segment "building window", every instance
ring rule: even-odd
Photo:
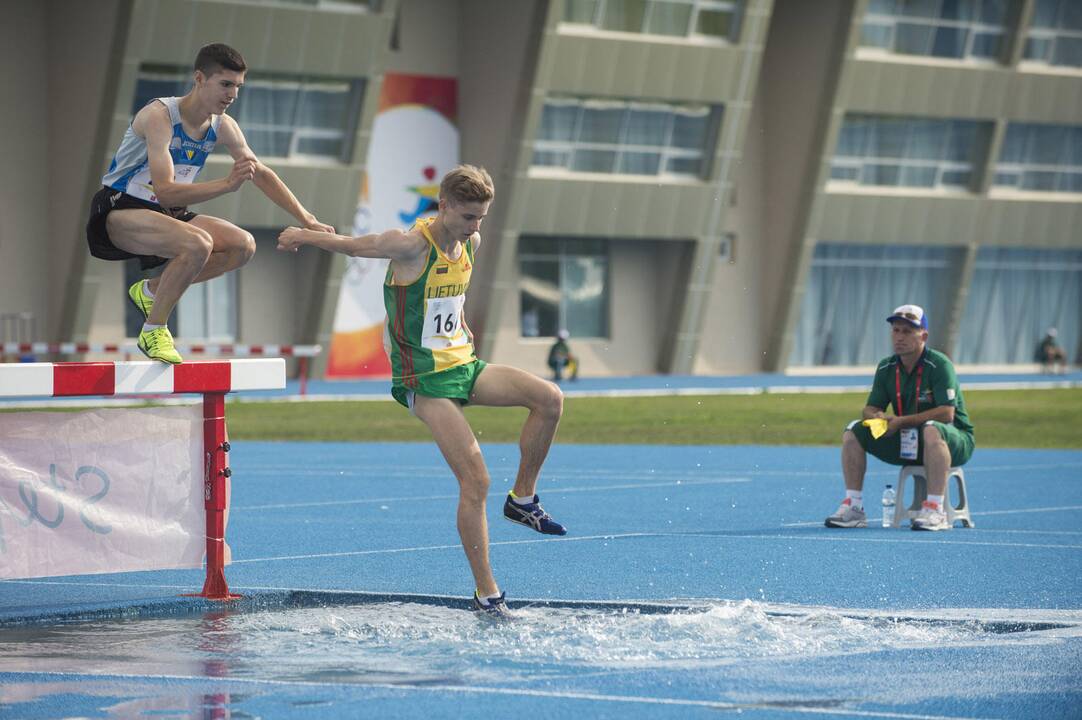
[[[890,328],[885,321],[892,309],[905,302],[921,305],[928,313],[931,333],[945,332],[953,292],[964,251],[960,248],[913,245],[870,245],[822,242],[816,245],[807,279],[800,317],[794,330],[794,342],[789,360],[789,366],[851,365],[870,365],[891,353]]]
[[[554,337],[560,329],[567,329],[573,338],[608,337],[609,256],[608,241],[601,239],[569,239],[542,237],[521,237],[519,246],[521,336],[526,337]]]
[[[208,281],[192,285],[185,291],[177,305],[177,337],[189,341],[216,342],[232,342],[236,340],[237,296],[237,273],[229,272]]]
[[[607,31],[682,37],[697,36],[734,42],[738,40],[743,0],[565,0],[563,22],[574,25],[584,25]]]
[[[893,117],[851,114],[846,116],[840,132],[831,168],[831,182],[841,185],[890,186],[961,189],[969,189],[973,180],[979,138],[987,137],[991,123],[962,120]]]
[[[978,249],[954,360],[960,363],[1037,363],[1036,352],[1039,342],[1050,327],[1057,327],[1059,344],[1066,350],[1069,364],[1082,360],[1082,250],[1023,247],[982,247]]]
[[[1037,0],[1026,39],[1024,54],[1026,60],[1057,66],[1082,67],[1082,4],[1077,0]]]
[[[994,186],[1026,191],[1082,193],[1082,126],[1067,126],[1019,123],[1009,123],[994,176]]]
[[[352,140],[363,94],[363,81],[265,75],[249,72],[236,102],[227,112],[238,121],[250,147],[260,158],[329,159],[349,163],[352,148]],[[139,71],[133,105],[133,114],[154,98],[185,95],[192,87],[191,72],[177,68],[166,68],[147,66]]]
[[[577,172],[608,173],[655,176],[660,175],[702,177],[707,169],[705,159],[721,116],[721,107],[641,103],[615,100],[595,100],[561,97],[546,100],[534,148],[532,167],[555,167]]]
[[[877,48],[893,53],[955,59],[978,58],[997,60],[1002,58],[1007,35],[1007,13],[1010,0],[870,0],[863,22],[860,43],[862,47]]]
[[[378,12],[381,8],[382,0],[277,0],[283,3],[314,7],[320,9],[340,11],[357,11]],[[266,4],[266,0],[232,0],[238,2],[250,4]]]

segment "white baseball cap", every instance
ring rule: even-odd
[[[887,319],[887,322],[893,322],[897,320],[905,322],[916,328],[927,330],[928,326],[927,318],[923,309],[919,306],[911,304],[906,304],[896,308]]]

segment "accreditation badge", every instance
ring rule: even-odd
[[[905,428],[900,431],[900,458],[907,460],[916,460],[919,448],[918,441],[918,428]]]

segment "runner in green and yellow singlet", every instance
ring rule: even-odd
[[[474,354],[473,337],[464,321],[464,303],[472,272],[474,246],[472,240],[463,244],[463,252],[454,260],[441,251],[430,230],[437,218],[421,219],[415,227],[430,245],[424,269],[412,282],[395,276],[395,267],[388,268],[384,291],[387,320],[384,343],[392,364],[392,395],[402,404],[410,408],[410,391],[425,395],[452,398],[466,403],[476,378],[485,365]]]
[[[438,216],[419,222],[408,231],[394,229],[355,238],[290,227],[279,235],[279,250],[295,251],[304,244],[353,256],[390,259],[384,293],[387,316],[385,343],[392,365],[392,396],[426,424],[460,485],[457,524],[476,587],[471,607],[488,615],[503,616],[510,614],[490,568],[485,507],[490,480],[477,440],[462,411],[463,404],[524,407],[530,410],[520,436],[521,457],[514,487],[504,503],[504,518],[545,534],[566,535],[566,530],[545,512],[536,493],[537,480],[562,415],[563,395],[556,385],[515,367],[484,363],[474,355],[473,337],[465,321],[464,305],[476,253],[482,240],[478,231],[494,197],[493,181],[484,169],[462,164],[449,172],[441,181]]]

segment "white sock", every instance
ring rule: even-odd
[[[492,595],[482,596],[478,593],[476,593],[481,603],[485,605],[489,605],[500,598],[501,594],[499,593]]]
[[[862,491],[846,490],[846,496],[850,501],[850,505],[855,509],[862,509]]]
[[[927,497],[927,501],[936,505],[941,508],[943,505],[944,499],[944,495],[933,495],[929,494]]]
[[[155,294],[150,290],[149,281],[144,279],[143,284],[143,294],[150,299],[154,300]]]
[[[520,498],[515,495],[514,492],[509,492],[511,499],[512,497],[513,502],[519,505],[525,505],[529,504],[533,502],[533,496],[528,496],[524,498]]]
[[[166,326],[163,325],[156,325],[148,323],[144,323],[142,328],[142,332],[149,332]]]

